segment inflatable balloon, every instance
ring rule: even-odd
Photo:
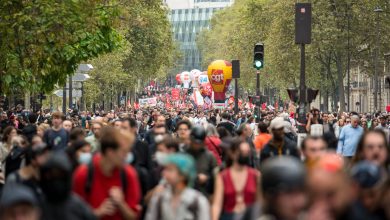
[[[198,81],[199,85],[202,85],[206,83],[209,83],[208,76],[206,75],[201,75],[198,77]]]
[[[197,87],[199,86],[198,82],[198,78],[201,74],[202,72],[196,69],[190,71],[190,76],[192,84],[192,87]]]
[[[191,81],[190,77],[190,73],[187,71],[185,71],[180,74],[180,79],[182,83],[184,88],[189,88],[189,85]]]
[[[230,62],[222,60],[217,60],[213,62],[208,66],[208,76],[209,80],[214,92],[214,98],[215,102],[220,103],[224,103],[225,101],[225,93],[229,85],[232,78],[232,65]]]
[[[180,85],[182,83],[180,77],[181,79],[181,74],[180,73],[176,75],[176,80],[178,85]]]

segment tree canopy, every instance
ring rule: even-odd
[[[5,0],[0,2],[0,58],[1,90],[8,93],[12,90],[17,91],[51,91],[58,84],[63,84],[68,76],[73,73],[79,63],[103,53],[109,52],[118,47],[121,37],[115,28],[115,24],[119,16],[119,9],[115,1],[87,0],[74,0],[52,1],[45,0],[29,1],[17,1]]]
[[[294,8],[295,2],[286,0],[237,0],[233,6],[220,11],[212,18],[211,29],[203,32],[196,41],[205,58],[204,63],[205,68],[213,59],[241,59],[241,75],[240,84],[255,87],[255,71],[253,67],[253,48],[255,43],[262,41],[265,45],[265,67],[261,72],[261,87],[276,87],[282,96],[286,97],[285,89],[291,86],[297,87],[299,83],[300,60],[299,45],[295,45],[295,19]],[[347,55],[350,50],[351,60],[359,62],[363,61],[368,64],[367,73],[372,75],[374,63],[373,52],[377,41],[380,47],[379,59],[383,59],[383,53],[389,50],[390,22],[388,1],[380,0],[371,1],[367,0],[354,1],[350,0],[318,0],[312,1],[312,44],[306,46],[306,82],[307,86],[319,89],[328,95],[333,96],[335,102],[345,103],[344,98],[344,86],[343,81],[347,68]],[[373,11],[378,5],[385,11],[378,15]],[[380,34],[379,43],[376,37],[376,27],[378,23]],[[345,106],[341,104],[340,109],[344,110]]]

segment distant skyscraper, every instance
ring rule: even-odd
[[[204,29],[208,29],[210,20],[215,12],[233,4],[234,0],[163,0],[171,10],[169,16],[172,26],[174,37],[180,44],[180,49],[183,55],[183,59],[180,69],[174,71],[182,71],[186,70],[189,71],[193,69],[201,69],[202,57],[196,45],[196,36]]]

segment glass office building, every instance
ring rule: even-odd
[[[233,0],[195,0],[189,1],[186,8],[175,8],[175,4],[169,5],[169,0],[167,2],[169,7],[176,9],[171,9],[169,16],[172,26],[174,37],[177,42],[179,42],[183,60],[179,68],[173,72],[189,71],[193,69],[201,69],[202,57],[196,45],[196,36],[204,29],[209,29],[210,20],[215,12],[232,4]]]

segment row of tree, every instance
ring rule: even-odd
[[[22,94],[26,92],[38,93],[43,92],[50,93],[56,88],[61,88],[69,75],[73,75],[79,63],[89,62],[93,64],[95,70],[90,73],[91,79],[86,85],[87,101],[91,102],[100,100],[103,94],[111,94],[118,91],[131,90],[136,84],[137,80],[162,75],[173,62],[173,56],[175,49],[167,16],[167,9],[163,7],[160,0],[71,0],[53,1],[45,0],[25,1],[3,0],[0,5],[0,94]]]
[[[253,47],[256,42],[263,42],[265,46],[265,67],[261,72],[261,87],[271,87],[279,89],[281,96],[287,98],[286,87],[298,87],[299,83],[300,57],[299,45],[295,45],[295,2],[287,0],[236,0],[232,7],[219,11],[213,18],[211,22],[211,29],[203,32],[197,39],[199,47],[203,54],[205,68],[213,59],[240,59],[242,76],[240,80],[242,85],[248,85],[253,88],[255,84],[255,71],[253,67]],[[390,2],[383,0],[317,0],[312,2],[312,43],[306,47],[306,82],[308,86],[320,89],[321,93],[324,98],[324,107],[328,106],[327,99],[331,96],[336,108],[338,102],[345,103],[345,93],[344,78],[347,71],[348,57],[355,63],[364,64],[363,71],[369,75],[374,73],[375,52],[378,52],[379,63],[383,66],[383,53],[388,52],[390,48]],[[384,10],[378,15],[374,10],[378,5]],[[345,105],[341,104],[340,110],[345,111]]]

